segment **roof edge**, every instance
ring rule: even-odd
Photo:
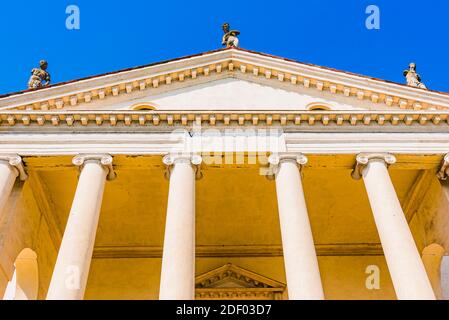
[[[141,69],[173,62],[191,58],[199,57],[219,52],[234,50],[240,51],[288,62],[296,63],[325,70],[363,78],[389,84],[397,85],[408,88],[412,88],[406,84],[355,73],[348,71],[314,64],[292,59],[270,54],[237,47],[230,47],[228,48],[222,48],[199,53],[166,60],[138,66],[122,69],[115,71],[99,74],[89,76],[58,83],[43,88],[35,89],[28,89],[4,94],[0,94],[0,99],[32,92],[36,92],[48,89],[79,82],[92,79],[99,78],[105,76],[114,75],[135,70]],[[428,92],[445,95],[449,96],[448,92],[429,89],[414,88],[412,89],[420,90],[424,92]]]

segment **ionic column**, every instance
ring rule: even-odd
[[[85,292],[91,261],[95,240],[106,179],[112,180],[116,177],[112,167],[112,157],[108,155],[81,155],[73,158],[73,164],[80,167],[81,171],[78,184],[65,230],[47,296],[47,300],[82,300]]]
[[[307,163],[307,158],[303,155],[273,155],[269,157],[269,162],[275,175],[278,202],[278,206],[281,229],[284,257],[285,270],[286,274],[289,299],[294,300],[323,300],[324,296],[317,257],[301,179],[300,168]]]
[[[167,211],[160,287],[159,300],[194,300],[195,296],[195,179],[202,161],[201,156],[174,156],[168,155],[162,160],[168,169],[167,174],[170,181]]]
[[[5,206],[10,195],[17,177],[19,177],[23,181],[27,179],[27,176],[24,169],[21,156],[0,156],[0,215],[5,207]]]
[[[434,300],[435,296],[424,266],[405,217],[388,172],[387,165],[395,164],[396,160],[393,155],[380,153],[381,154],[361,154],[357,156],[357,163],[352,175],[356,179],[363,178],[369,199],[382,246],[389,270],[398,300]]]

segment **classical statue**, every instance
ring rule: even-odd
[[[48,65],[47,61],[41,59],[40,64],[40,68],[36,68],[32,69],[30,78],[28,84],[29,89],[36,89],[48,86],[49,85],[51,80],[50,75],[47,71]]]
[[[403,74],[406,78],[407,84],[408,85],[412,87],[416,87],[420,88],[427,89],[425,85],[421,82],[421,78],[419,74],[416,71],[416,64],[414,63],[410,63],[409,68],[410,69],[405,70]]]
[[[230,30],[230,26],[228,23],[224,23],[222,27],[224,34],[223,38],[222,45],[228,47],[238,47],[239,43],[239,39],[237,38],[240,34],[240,32],[236,30]]]

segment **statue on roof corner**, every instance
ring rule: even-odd
[[[403,74],[406,78],[408,86],[421,88],[423,89],[427,89],[427,87],[421,82],[421,78],[419,74],[416,71],[416,64],[414,63],[410,63],[409,68],[410,69],[405,70]]]
[[[233,47],[238,47],[239,43],[238,35],[239,36],[240,35],[240,31],[236,30],[230,30],[230,26],[229,23],[224,23],[222,27],[224,34],[223,38],[222,45],[228,47],[226,48]]]
[[[31,89],[36,89],[45,87],[50,85],[50,81],[51,81],[50,75],[47,71],[48,66],[48,62],[44,60],[40,60],[40,66],[41,67],[32,69],[31,74],[31,76],[28,83],[28,88]]]

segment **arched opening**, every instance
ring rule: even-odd
[[[36,300],[38,295],[38,272],[37,255],[32,249],[24,249],[17,257],[14,264],[15,270],[11,281],[8,283],[3,300]]]
[[[309,104],[307,108],[308,111],[330,111],[331,109],[332,108],[328,105],[323,103],[311,103],[313,104]]]
[[[135,111],[151,111],[156,110],[156,106],[154,104],[148,103],[140,103],[132,106],[131,109]]]

